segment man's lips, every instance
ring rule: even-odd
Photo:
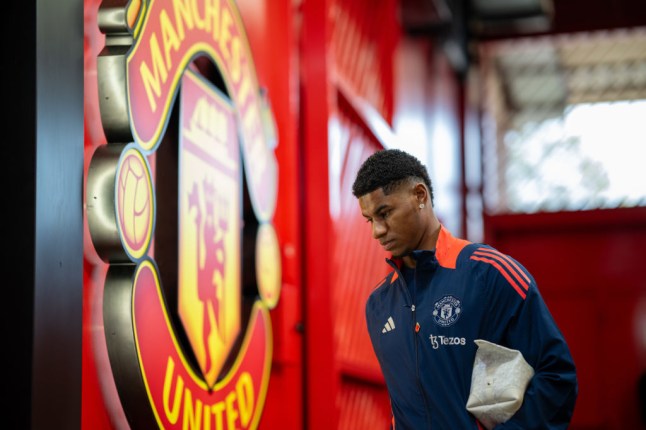
[[[381,242],[380,241],[381,246],[386,250],[390,250],[394,245],[394,241],[390,240],[385,241]]]

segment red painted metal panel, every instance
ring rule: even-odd
[[[641,429],[637,392],[637,380],[646,370],[646,342],[643,337],[646,318],[644,311],[646,300],[646,281],[643,276],[644,260],[641,252],[646,241],[646,207],[639,208],[525,215],[509,215],[486,218],[486,240],[501,251],[515,257],[531,271],[553,315],[568,341],[576,364],[579,381],[579,396],[570,429]]]
[[[389,272],[389,266],[384,262],[387,255],[371,235],[371,229],[361,215],[358,203],[351,191],[352,183],[361,164],[368,156],[377,150],[381,149],[381,145],[350,115],[340,111],[338,125],[342,141],[336,144],[340,149],[338,154],[340,169],[338,180],[332,180],[331,183],[338,183],[339,187],[333,194],[338,196],[338,211],[334,215],[334,234],[333,257],[331,269],[333,282],[336,354],[340,368],[344,374],[374,382],[383,382],[368,336],[365,319],[365,303],[374,286]]]
[[[329,92],[327,68],[328,4],[325,0],[317,1],[306,1],[302,3],[302,32],[300,36],[301,103],[302,175],[304,197],[302,206],[304,269],[304,303],[303,308],[304,316],[306,379],[305,394],[307,401],[305,427],[312,430],[336,428],[338,424],[338,413],[335,402],[338,389],[338,379],[333,356],[333,325],[331,307],[331,280],[329,270],[331,251],[330,241],[332,228],[328,204],[328,96]]]
[[[398,2],[394,0],[382,0],[377,3],[371,0],[353,0],[351,1],[330,1],[330,50],[329,69],[331,73],[330,80],[334,82],[342,81],[357,95],[371,105],[388,124],[392,125],[393,103],[393,55],[400,33],[398,14]]]
[[[303,395],[304,374],[303,335],[301,328],[303,319],[303,297],[302,268],[304,264],[301,240],[302,229],[301,212],[303,185],[300,180],[300,149],[298,139],[298,72],[296,59],[298,55],[298,10],[292,1],[286,0],[239,0],[237,2],[248,36],[260,85],[267,90],[276,122],[278,134],[278,145],[275,151],[279,166],[278,201],[273,222],[276,229],[281,251],[282,283],[281,295],[277,306],[271,313],[274,336],[274,353],[271,376],[265,406],[259,429],[303,429],[306,399]]]
[[[341,387],[339,398],[340,411],[340,418],[338,430],[358,430],[362,429],[381,430],[385,430],[389,428],[390,421],[389,400],[387,393],[382,387],[367,385],[362,382],[357,382],[349,380],[343,380]]]
[[[343,377],[337,402],[340,413],[339,429],[387,429],[389,424],[390,412],[387,392],[367,332],[365,318],[365,303],[374,286],[388,273],[389,268],[383,259],[387,256],[371,235],[371,230],[360,213],[357,200],[351,193],[351,186],[361,163],[372,153],[381,148],[372,135],[358,123],[355,116],[339,112],[337,125],[339,141],[331,143],[339,148],[336,160],[330,160],[340,167],[337,178],[332,179],[331,192],[339,200],[333,203],[334,238],[332,263],[330,268],[333,288],[336,362]]]
[[[393,144],[393,133],[391,128],[393,91],[393,67],[394,45],[400,34],[396,19],[396,1],[381,2],[377,10],[372,2],[357,0],[349,2],[335,2],[332,8],[333,15],[330,77],[335,102],[330,117],[329,162],[330,180],[330,208],[333,224],[332,257],[330,271],[333,300],[335,363],[340,372],[341,382],[337,397],[339,413],[339,429],[389,428],[390,410],[387,391],[367,333],[365,318],[365,303],[374,286],[390,271],[384,260],[387,255],[371,236],[371,231],[360,213],[357,200],[352,194],[351,187],[361,163],[373,152]]]

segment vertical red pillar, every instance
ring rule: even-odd
[[[328,47],[328,6],[326,0],[304,0],[302,4],[302,25],[300,41],[301,113],[302,167],[302,191],[304,204],[302,208],[304,267],[303,277],[304,299],[305,387],[305,426],[311,430],[338,428],[338,413],[336,406],[338,375],[335,369],[332,314],[332,292],[330,275],[332,226],[329,205],[328,158],[328,119],[329,115],[327,55]]]
[[[273,221],[282,249],[281,273],[282,279],[280,298],[276,308],[271,311],[274,346],[271,378],[259,429],[300,430],[304,428],[304,413],[306,398],[304,391],[305,374],[304,369],[302,325],[303,281],[304,256],[302,250],[302,200],[304,195],[301,171],[301,147],[299,134],[299,110],[298,77],[297,15],[301,7],[290,0],[236,0],[249,38],[260,85],[266,89],[277,126],[278,140],[275,152],[279,167],[278,201]]]

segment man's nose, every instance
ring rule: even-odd
[[[372,226],[372,232],[373,238],[377,239],[378,238],[384,235],[386,231],[386,228],[385,223],[377,221],[373,221]]]

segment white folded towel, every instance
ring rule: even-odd
[[[474,340],[478,347],[474,362],[470,394],[466,407],[488,430],[510,419],[522,405],[524,394],[529,383],[534,374],[534,370],[525,360],[520,351],[504,347],[481,339]]]

